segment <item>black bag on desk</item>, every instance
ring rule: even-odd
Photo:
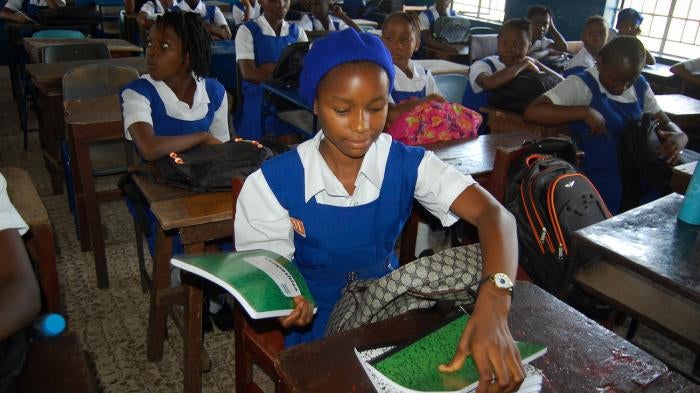
[[[48,26],[96,25],[100,23],[101,17],[97,10],[92,6],[67,6],[69,7],[45,8],[38,10],[37,15],[37,20],[40,24]]]
[[[432,34],[435,39],[441,42],[449,44],[467,44],[469,38],[471,25],[469,19],[457,16],[440,16],[435,22],[432,27]]]
[[[521,72],[518,76],[498,89],[494,90],[489,97],[488,103],[492,106],[513,112],[522,113],[529,104],[535,99],[558,84],[561,80],[560,77],[548,73],[540,72]]]
[[[272,156],[272,151],[258,142],[236,139],[223,144],[209,145],[202,144],[182,153],[173,153],[169,156],[153,162],[161,174],[157,181],[197,191],[219,191],[231,189],[232,178],[238,176],[247,176],[259,168],[265,160]]]
[[[281,83],[288,87],[298,87],[300,75],[303,64],[304,57],[309,50],[310,42],[297,42],[286,47],[281,54],[272,74],[272,79],[277,82]]]

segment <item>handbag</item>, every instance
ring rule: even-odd
[[[440,305],[444,307],[450,307],[473,304],[476,298],[476,288],[481,276],[482,259],[480,244],[451,248],[430,256],[423,257],[405,265],[378,279],[352,281],[346,285],[339,300],[330,315],[325,334],[329,336],[343,331],[386,319],[414,310],[425,309]]]
[[[549,73],[526,71],[519,74],[513,79],[491,93],[488,100],[488,104],[495,107],[513,112],[522,113],[529,104],[535,99],[555,86],[561,81],[561,77]]]

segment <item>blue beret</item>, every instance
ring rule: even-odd
[[[617,23],[620,23],[621,21],[630,20],[634,22],[637,26],[641,24],[643,20],[643,16],[636,10],[632,8],[625,8],[620,11],[617,18]]]
[[[300,94],[309,105],[313,106],[318,86],[323,77],[334,68],[345,63],[357,61],[366,61],[375,63],[382,67],[387,72],[389,81],[389,93],[392,91],[395,73],[391,55],[379,38],[369,33],[359,33],[351,28],[337,32],[329,33],[325,37],[318,39],[313,42],[309,51],[305,56],[302,70],[300,76]]]

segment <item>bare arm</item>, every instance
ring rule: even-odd
[[[28,21],[26,17],[20,13],[16,13],[11,10],[7,8],[3,7],[1,11],[0,12],[0,19],[3,19],[11,22],[18,23],[23,24],[21,23],[26,23]]]
[[[213,144],[222,143],[207,132],[196,132],[191,134],[178,136],[156,136],[151,125],[145,122],[138,122],[131,125],[128,130],[134,141],[142,157],[150,162],[166,156],[172,152],[181,152],[203,143]]]
[[[431,48],[450,53],[458,53],[458,50],[454,47],[445,43],[439,41],[434,38],[429,30],[421,30],[421,41],[426,47]]]
[[[53,9],[65,6],[64,5],[61,1],[57,0],[47,0],[48,7],[52,9]]]
[[[673,164],[678,160],[680,152],[684,149],[688,141],[687,135],[673,122],[669,118],[663,111],[660,111],[655,114],[655,118],[660,121],[660,130],[658,134],[662,143],[659,149],[658,153],[664,157],[666,157],[667,164]]]
[[[549,47],[555,49],[560,52],[566,52],[568,48],[568,44],[564,37],[560,33],[557,29],[552,20],[549,28],[549,32],[554,39],[554,43]]]
[[[649,51],[645,49],[646,54],[645,63],[647,65],[652,65],[656,64],[656,61],[654,57]]]
[[[0,341],[4,340],[30,323],[40,310],[40,295],[38,285],[28,256],[22,239],[16,229],[7,229],[0,231],[0,244],[3,251],[3,260],[0,264],[0,316]]]
[[[136,12],[135,7],[135,0],[124,0],[124,8],[126,13],[128,14],[132,14]]]
[[[591,107],[582,105],[572,106],[557,105],[552,103],[548,97],[542,95],[534,100],[526,109],[523,114],[524,120],[528,122],[549,126],[553,126],[565,124],[577,121],[585,121],[591,129],[591,132],[595,134],[605,131],[605,121],[601,114]]]
[[[685,80],[698,86],[700,86],[700,75],[696,75],[688,71],[682,63],[677,63],[670,68],[670,71],[674,74]]]
[[[272,79],[272,72],[274,68],[274,63],[272,67],[270,67],[265,64],[260,65],[260,68],[256,65],[254,60],[248,59],[243,59],[238,61],[242,79],[257,84],[268,81]]]
[[[483,73],[476,78],[476,83],[480,85],[483,89],[488,91],[497,89],[514,79],[517,75],[527,69],[537,72],[539,71],[538,67],[535,65],[534,60],[526,58],[524,61],[504,68],[490,75]]]
[[[147,30],[150,29],[151,25],[153,21],[152,20],[148,18],[148,14],[145,12],[139,12],[136,17],[137,24],[138,24],[140,28]]]
[[[332,7],[332,14],[342,20],[345,24],[351,28],[352,28],[358,32],[362,32],[362,30],[359,25],[358,25],[346,14],[345,14],[340,5],[336,5]]]

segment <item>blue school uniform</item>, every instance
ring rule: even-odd
[[[598,135],[592,135],[589,126],[583,121],[572,123],[570,127],[571,134],[585,153],[581,169],[597,188],[610,211],[614,214],[619,213],[622,197],[622,188],[618,165],[618,148],[621,134],[630,121],[640,119],[643,113],[645,92],[648,87],[647,81],[642,75],[634,82],[634,86],[637,102],[623,103],[611,99],[601,91],[597,80],[588,72],[584,72],[578,75],[588,87],[593,95],[589,106],[598,111],[606,121],[606,132]]]
[[[432,11],[432,9],[428,9],[428,10],[421,12],[427,19],[429,23],[431,31],[436,20],[435,16]],[[456,11],[452,10],[448,10],[447,15],[452,17],[457,16],[457,15]]]
[[[415,91],[403,91],[399,90],[399,86],[395,85],[395,86],[391,93],[391,96],[395,104],[398,104],[405,100],[416,98],[418,99],[426,97],[427,77],[428,71],[426,68],[425,72],[426,76],[426,83],[421,90]]]
[[[215,114],[226,96],[224,87],[214,79],[205,78],[205,86],[209,101],[207,113],[203,118],[196,120],[183,120],[171,117],[167,113],[163,100],[156,89],[149,81],[140,78],[129,83],[121,91],[130,89],[148,99],[150,103],[153,129],[156,136],[181,136],[203,131],[209,130],[214,120]],[[148,207],[144,212],[149,226],[150,234],[147,238],[150,253],[154,257],[155,249],[155,239],[158,227],[157,219]],[[178,235],[173,238],[173,255],[184,253],[183,246]],[[127,206],[132,216],[138,217],[133,204],[126,198]],[[124,99],[120,92],[120,101]]]
[[[318,204],[314,198],[305,203],[304,169],[297,151],[291,151],[266,162],[262,165],[262,172],[272,192],[283,207],[289,211],[289,216],[303,222],[304,234],[294,233],[295,252],[293,261],[305,278],[317,304],[318,310],[310,326],[294,329],[286,336],[285,345],[290,346],[322,338],[332,309],[340,297],[342,288],[351,280],[379,278],[399,266],[394,250],[396,241],[411,212],[419,165],[425,153],[422,148],[409,147],[397,142],[392,142],[378,199],[367,204],[351,207],[340,207]]]
[[[209,24],[214,24],[215,20],[215,16],[216,8],[218,8],[214,5],[206,5],[205,3],[205,8],[206,12],[204,16],[201,17],[203,21]],[[177,5],[179,4],[176,4],[171,7],[170,11],[184,11]],[[198,4],[193,8],[193,9],[197,9]]]
[[[333,25],[335,31],[340,31],[340,22],[336,20],[331,16],[333,15],[329,15],[329,29],[331,24],[332,25]],[[315,30],[315,23],[314,23],[316,19],[312,14],[308,14],[308,18],[309,18],[312,24],[312,30]]]
[[[241,137],[256,140],[261,140],[263,130],[262,115],[262,90],[261,85],[242,80],[243,103],[242,107],[236,115],[234,120],[236,132]],[[284,49],[291,44],[297,42],[299,35],[299,27],[295,24],[289,24],[289,33],[285,36],[270,36],[263,34],[262,30],[258,24],[252,19],[244,24],[248,29],[253,37],[255,60],[256,67],[266,63],[276,63]],[[273,127],[270,131],[280,131],[280,127]],[[280,134],[288,133],[285,127]]]
[[[462,102],[462,105],[466,107],[477,111],[488,104],[488,99],[491,93],[491,92],[484,90],[478,93],[475,93],[470,83],[468,82],[465,87],[465,91]],[[496,66],[490,59],[486,58],[481,60],[487,64],[490,68],[492,73],[495,73],[497,71]]]

